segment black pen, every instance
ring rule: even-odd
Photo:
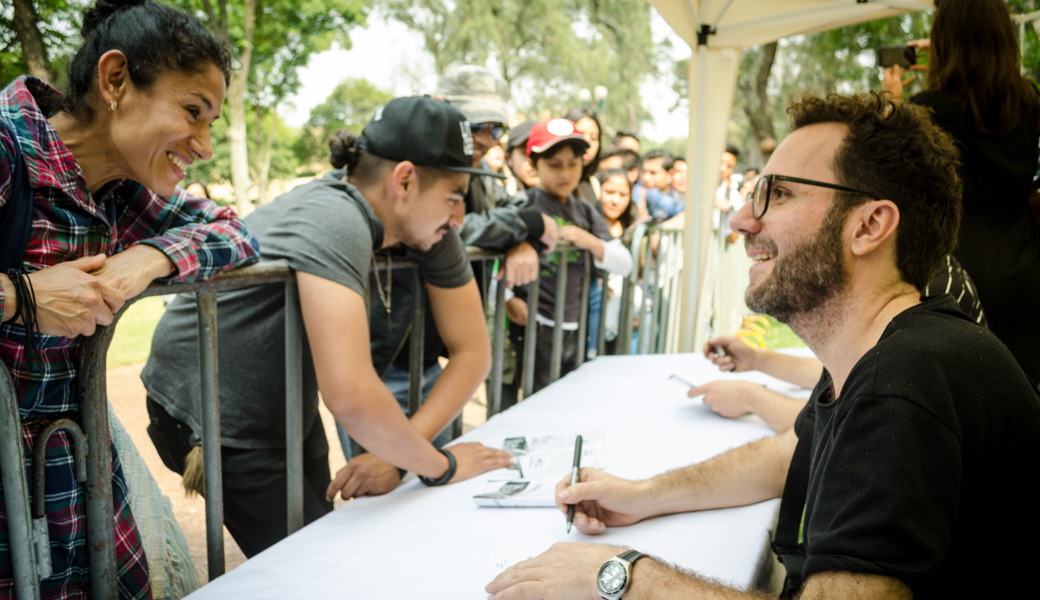
[[[583,440],[581,435],[577,435],[575,443],[575,451],[574,455],[571,479],[571,486],[577,484],[579,480],[580,464]],[[569,534],[571,530],[575,513],[576,504],[572,504],[568,506],[567,517],[567,533]]]

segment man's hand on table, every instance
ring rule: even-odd
[[[616,477],[590,467],[580,469],[579,483],[570,486],[570,475],[565,476],[557,485],[555,501],[558,508],[566,515],[570,504],[577,504],[573,524],[581,532],[587,534],[600,534],[608,527],[631,526],[649,516],[645,511],[649,500],[644,488],[644,482],[635,482]]]
[[[467,442],[453,445],[445,448],[453,454],[457,463],[456,473],[449,483],[454,483],[466,480],[485,472],[514,465],[515,460],[511,454],[503,450],[488,447],[476,442]]]
[[[736,418],[755,411],[756,402],[765,390],[763,386],[746,381],[738,380],[719,380],[691,388],[688,392],[688,397],[693,398],[704,395],[703,403],[711,407],[714,412],[726,418]]]
[[[757,369],[756,362],[759,350],[753,348],[736,336],[721,336],[707,340],[704,347],[704,355],[722,371],[743,372]],[[724,356],[719,355],[718,350],[724,351]]]
[[[600,600],[595,576],[603,562],[626,551],[626,548],[590,544],[556,543],[549,550],[538,556],[519,563],[507,569],[486,586],[485,591],[495,595],[489,600]]]
[[[397,468],[369,453],[364,453],[353,458],[338,472],[326,490],[326,500],[331,502],[338,493],[343,500],[366,495],[381,495],[392,491],[400,482],[400,474]]]

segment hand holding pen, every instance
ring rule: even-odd
[[[583,439],[581,435],[577,435],[575,443],[575,448],[571,478],[571,486],[577,484],[579,480],[580,466]],[[568,535],[572,528],[575,512],[576,504],[570,504],[567,511],[566,527]]]

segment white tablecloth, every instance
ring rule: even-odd
[[[397,490],[385,496],[356,500],[327,515],[191,595],[191,600],[243,598],[367,598],[487,599],[484,587],[494,576],[490,548],[522,544],[548,547],[553,541],[595,542],[629,546],[740,587],[767,582],[771,563],[768,546],[778,500],[733,509],[659,517],[630,527],[611,529],[601,535],[565,534],[565,517],[554,508],[477,508],[470,497],[487,487],[487,477],[440,488],[425,488],[411,475]],[[774,433],[753,415],[731,421],[717,416],[699,401],[685,398],[686,387],[668,376],[674,373],[695,384],[717,379],[740,378],[758,382],[782,393],[793,394],[796,388],[758,373],[734,375],[722,374],[700,355],[660,355],[598,358],[463,437],[460,441],[476,441],[509,435],[570,434],[602,429],[606,434],[607,471],[626,478],[642,478],[707,459],[726,450]]]

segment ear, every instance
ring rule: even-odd
[[[891,200],[875,200],[854,208],[849,218],[849,222],[852,227],[851,252],[857,256],[864,256],[875,250],[891,238],[893,239],[900,220],[899,208]]]
[[[412,195],[417,195],[419,190],[418,171],[414,164],[409,161],[402,161],[395,166],[390,179],[390,184],[392,189],[393,195],[396,199],[403,199]]]
[[[112,102],[120,102],[131,84],[127,68],[128,64],[125,56],[120,50],[110,50],[101,56],[98,63],[98,89],[103,103],[106,107]]]

